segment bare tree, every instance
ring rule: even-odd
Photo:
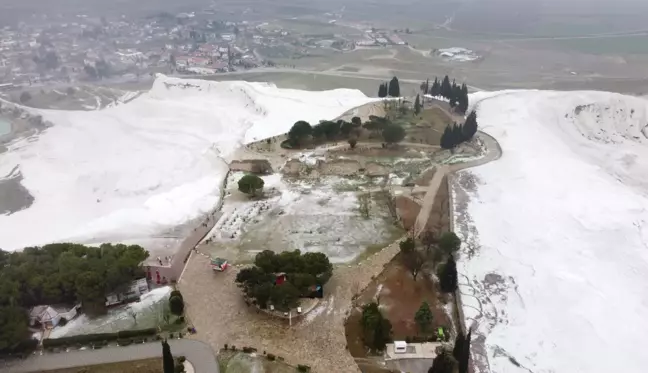
[[[408,252],[402,252],[402,259],[404,265],[412,275],[415,282],[418,275],[423,268],[425,264],[425,259],[422,253],[415,249]]]

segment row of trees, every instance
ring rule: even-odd
[[[471,140],[478,130],[476,111],[472,111],[468,116],[464,124],[460,125],[454,122],[453,126],[447,125],[440,139],[440,144],[443,149],[451,149],[463,142]]]
[[[293,125],[288,133],[288,140],[290,145],[294,147],[304,145],[310,138],[314,141],[333,140],[340,138],[357,138],[359,129],[363,123],[359,117],[353,117],[350,123],[344,120],[332,121],[323,121],[313,126],[309,123],[305,121],[298,121]]]
[[[255,256],[255,266],[242,269],[237,275],[236,282],[242,289],[247,298],[260,307],[265,309],[270,303],[278,310],[287,311],[297,306],[300,298],[309,295],[312,291],[312,287],[316,285],[323,286],[331,277],[333,268],[327,256],[322,253],[312,252],[302,254],[299,250],[283,252],[279,254],[266,249]],[[279,273],[285,274],[285,281],[278,283],[276,278]]]
[[[398,78],[394,76],[389,82],[381,83],[378,90],[378,97],[382,98],[387,97],[400,97],[400,87],[399,83]]]
[[[370,120],[363,124],[359,117],[353,117],[350,123],[343,120],[334,121],[323,121],[313,127],[307,121],[299,121],[294,124],[288,133],[288,141],[291,146],[300,146],[310,141],[335,140],[341,138],[348,139],[350,146],[354,147],[360,134],[361,127],[375,133],[380,133],[386,143],[391,144],[397,143],[403,140],[406,135],[405,129],[401,126],[393,123],[386,118],[375,116],[370,116]]]
[[[422,83],[420,88],[423,93],[436,97],[440,96],[448,99],[451,106],[457,111],[464,114],[468,108],[469,102],[467,85],[464,83],[458,86],[453,78],[452,84],[447,74],[440,82],[436,76],[434,82],[430,83],[429,79]]]
[[[100,313],[105,311],[105,294],[125,289],[133,280],[145,276],[140,264],[150,255],[145,249],[136,245],[119,245],[104,244],[98,247],[92,247],[68,243],[59,243],[36,247],[29,247],[20,252],[7,252],[0,250],[0,350],[12,348],[28,336],[28,324],[27,313],[30,308],[37,305],[62,303],[69,304],[82,302],[85,313]]]

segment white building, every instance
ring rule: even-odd
[[[146,278],[142,278],[132,282],[128,288],[124,291],[120,293],[111,293],[106,296],[106,306],[112,306],[139,299],[142,295],[148,293],[150,289]]]
[[[57,326],[63,318],[68,321],[74,318],[77,314],[78,305],[71,308],[63,306],[56,306],[40,305],[32,308],[29,313],[30,325],[33,326],[40,325],[44,328],[52,328]]]

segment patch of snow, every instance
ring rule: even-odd
[[[503,150],[502,159],[459,173],[454,186],[455,229],[466,241],[459,261],[460,283],[467,325],[476,327],[473,351],[483,342],[491,372],[574,372],[601,373],[620,369],[626,372],[644,372],[648,363],[648,355],[643,353],[644,337],[648,332],[648,200],[648,141],[646,137],[648,118],[648,100],[604,92],[508,91],[496,93],[481,92],[470,96],[477,110],[481,130],[496,138]],[[597,358],[611,354],[613,359]]]
[[[11,250],[54,242],[69,241],[82,243],[129,242],[146,245],[152,237],[210,212],[219,202],[221,185],[229,167],[223,160],[241,145],[285,133],[298,119],[313,122],[338,116],[354,107],[374,101],[357,90],[341,89],[319,92],[279,89],[272,84],[235,81],[221,82],[172,78],[159,75],[150,91],[125,104],[90,112],[76,111],[33,110],[55,125],[36,137],[15,142],[8,146],[9,150],[0,156],[0,175],[6,175],[17,166],[23,176],[22,185],[34,196],[34,203],[28,208],[12,214],[0,216],[0,248]]]

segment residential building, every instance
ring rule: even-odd
[[[142,278],[132,282],[126,290],[122,292],[118,293],[111,293],[106,296],[106,306],[110,307],[116,305],[133,301],[139,300],[142,295],[148,293],[150,289],[146,278]]]
[[[74,318],[77,314],[78,305],[73,307],[41,305],[32,308],[29,313],[30,326],[35,326],[39,325],[46,329],[55,327],[64,319],[68,321]]]

